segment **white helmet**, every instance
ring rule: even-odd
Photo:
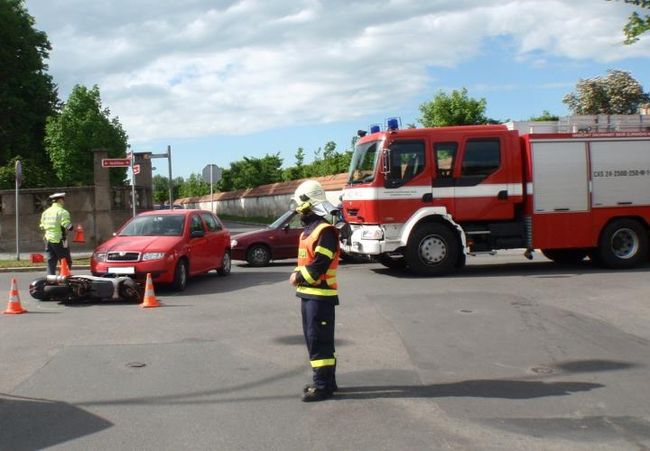
[[[337,208],[329,202],[327,200],[325,191],[319,182],[315,180],[306,180],[297,187],[292,200],[296,205],[296,210],[301,213],[310,210],[320,216],[324,216],[337,210]]]

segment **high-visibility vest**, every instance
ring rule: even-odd
[[[67,229],[71,224],[70,215],[68,211],[64,209],[61,205],[55,202],[47,209],[43,213],[41,217],[40,228],[44,230],[46,240],[53,243],[58,243],[63,239],[62,231],[62,227]]]
[[[325,223],[321,223],[306,237],[304,231],[300,238],[297,266],[296,270],[300,272],[304,279],[309,285],[299,285],[296,290],[298,294],[306,294],[327,297],[337,296],[337,282],[336,277],[340,253],[339,248],[333,253],[328,249],[317,246],[318,240],[321,234],[325,229],[330,227],[337,231],[331,224]],[[326,272],[317,279],[313,279],[305,267],[314,262],[317,252],[329,256],[332,260]]]

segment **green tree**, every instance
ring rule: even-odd
[[[635,11],[629,16],[627,24],[622,28],[626,37],[624,43],[628,45],[632,44],[638,41],[640,36],[644,33],[650,30],[650,15],[646,14],[642,15]],[[623,0],[625,3],[633,5],[639,8],[650,9],[650,0]]]
[[[154,203],[158,204],[162,204],[169,200],[169,179],[161,175],[158,174],[153,176],[152,180],[153,192]]]
[[[551,114],[548,110],[543,110],[543,112],[538,116],[531,116],[528,121],[557,121],[559,120],[559,116]]]
[[[619,70],[609,70],[608,75],[589,79],[580,79],[576,85],[576,91],[565,96],[562,100],[574,114],[581,115],[608,114],[633,114],[638,113],[640,105],[650,101],[650,97],[644,92],[640,83],[627,72]]]
[[[179,197],[191,197],[202,196],[206,195],[210,193],[210,184],[205,181],[200,174],[196,173],[192,173],[189,177],[179,188]],[[214,185],[213,190],[214,192]]]
[[[46,34],[34,28],[34,18],[27,13],[23,0],[0,0],[0,71],[0,171],[6,174],[14,172],[14,162],[19,154],[25,170],[23,187],[54,185],[55,178],[51,176],[51,166],[43,147],[46,118],[55,112],[58,106],[56,87],[47,71],[45,61],[48,57],[51,47]],[[13,188],[13,174],[9,187],[4,183],[5,177],[0,177],[0,188]]]
[[[218,185],[219,190],[223,191],[227,191],[250,188],[266,184],[278,182],[283,180],[282,161],[278,153],[271,155],[267,154],[264,158],[245,157],[241,160],[231,162],[230,168],[223,171],[222,178]]]
[[[117,117],[111,119],[109,109],[102,107],[99,88],[96,84],[91,90],[81,85],[76,85],[72,91],[60,114],[48,118],[46,126],[46,135],[45,139],[46,149],[56,174],[62,184],[67,186],[78,185],[91,185],[93,181],[93,149],[102,148],[106,149],[110,158],[124,157],[126,153],[127,141],[127,136]],[[123,183],[127,169],[112,168],[110,172],[111,184],[115,185]]]
[[[295,154],[295,166],[290,167],[285,169],[283,172],[282,178],[284,181],[295,180],[303,178],[304,165],[304,161],[305,155],[303,147],[299,147]]]
[[[442,91],[438,92],[431,101],[421,104],[419,108],[422,115],[418,120],[424,127],[434,127],[458,125],[472,125],[485,124],[488,120],[485,114],[487,102],[484,98],[479,99],[475,99],[468,97],[466,87],[459,90],[453,90],[450,95]]]

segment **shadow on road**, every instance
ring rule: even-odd
[[[470,264],[458,272],[445,275],[445,278],[497,277],[510,276],[520,276],[540,278],[568,278],[580,275],[621,273],[621,270],[615,270],[598,267],[588,261],[573,265],[563,265],[548,261],[509,263]],[[404,279],[414,279],[426,277],[413,274],[406,270],[391,269],[383,268],[371,268],[372,271],[378,274]],[[626,273],[650,273],[650,263],[637,268],[622,270]]]
[[[64,402],[14,397],[10,395],[0,394],[0,449],[10,449],[15,451],[43,449],[112,427],[114,424],[80,408]]]
[[[397,385],[342,387],[337,393],[337,398],[346,399],[404,398],[472,397],[485,398],[518,399],[528,399],[552,396],[565,396],[577,392],[588,391],[605,386],[601,384],[582,382],[553,382],[506,380],[468,380],[454,383],[423,385]]]

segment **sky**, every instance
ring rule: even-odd
[[[35,18],[35,28],[46,32],[53,48],[47,62],[62,101],[66,100],[74,85],[99,86],[103,104],[122,123],[134,152],[164,153],[171,147],[173,177],[186,177],[213,163],[225,169],[241,158],[280,154],[286,167],[294,165],[297,148],[304,148],[307,163],[313,160],[315,150],[334,140],[339,151],[347,150],[358,129],[369,129],[370,124],[384,124],[387,117],[399,117],[404,127],[420,118],[419,105],[432,99],[437,92],[466,88],[470,97],[487,99],[487,117],[500,120],[525,120],[546,110],[561,117],[569,114],[561,98],[575,89],[576,81],[606,75],[608,69],[626,70],[650,91],[650,32],[633,46],[624,46],[622,29],[634,7],[621,2],[600,0],[188,0],[26,0],[27,11]],[[168,175],[167,159],[156,159],[154,174]]]

